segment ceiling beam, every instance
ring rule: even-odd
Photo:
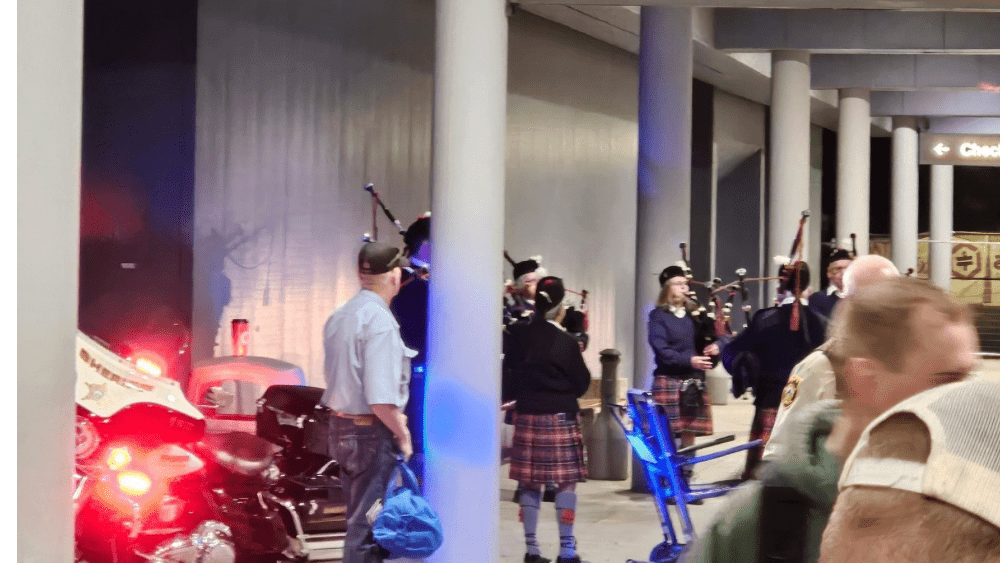
[[[871,94],[871,116],[915,116],[938,117],[1000,117],[1000,92],[941,91],[876,91]]]
[[[697,38],[694,45],[693,77],[727,92],[764,105],[770,105],[770,53],[727,54],[714,49]],[[614,8],[587,6],[530,5],[519,8],[636,54],[639,50],[639,15],[637,10],[621,7]],[[838,124],[836,92],[814,90],[811,97],[811,122],[833,130],[837,129]],[[695,24],[695,37],[702,36]],[[711,20],[711,14],[701,14]],[[704,18],[699,22],[705,24]]]
[[[935,133],[957,134],[980,135],[1000,135],[1000,117],[996,118],[980,117],[982,118],[957,117],[935,117],[928,120],[929,123],[928,130]]]
[[[815,54],[811,57],[811,87],[815,89],[836,88],[862,88],[870,90],[974,89],[979,89],[981,84],[1000,84],[1000,56],[972,55],[848,55]]]
[[[627,0],[627,5],[621,0],[511,0],[522,5],[589,5],[620,6],[625,5],[638,6],[691,7],[704,7],[708,4],[714,7],[737,8],[766,8],[825,9],[892,10],[979,11],[1000,10],[1000,0],[713,0],[707,4],[704,0]]]
[[[986,12],[982,13],[854,10],[785,10],[717,9],[715,13],[715,48],[728,51],[801,50],[817,53],[885,53],[1000,54],[1000,12]]]

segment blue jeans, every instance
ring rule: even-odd
[[[389,554],[374,542],[372,528],[367,519],[366,514],[374,503],[384,497],[389,478],[397,462],[397,449],[391,431],[378,420],[369,425],[359,425],[353,420],[331,415],[330,420],[330,435],[331,453],[340,465],[342,486],[346,497],[347,528],[343,563],[381,563]]]

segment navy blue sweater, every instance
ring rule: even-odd
[[[530,414],[578,413],[579,408],[577,399],[587,393],[591,378],[589,370],[585,364],[577,340],[548,321],[536,318],[532,323],[512,325],[504,334],[504,348],[502,394],[504,400],[517,400],[516,412]]]
[[[400,325],[401,338],[406,346],[417,351],[418,355],[413,360],[412,365],[422,365],[426,359],[426,341],[428,326],[428,311],[429,281],[418,277],[412,279],[401,288],[398,294],[392,301],[390,307]]]
[[[751,353],[761,369],[754,384],[755,405],[760,408],[778,408],[782,391],[794,366],[826,339],[826,320],[806,306],[800,306],[800,330],[793,332],[790,328],[792,304],[757,311],[744,331],[722,350],[722,362],[727,371],[734,373],[736,356],[743,352]]]
[[[648,331],[648,341],[654,353],[656,366],[654,373],[658,375],[666,375],[676,378],[684,378],[694,374],[704,373],[693,369],[691,365],[691,357],[701,355],[695,351],[695,344],[696,324],[688,314],[680,319],[668,310],[660,308],[655,308],[649,313]]]

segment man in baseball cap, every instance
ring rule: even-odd
[[[852,563],[872,561],[883,563],[1000,562],[1000,424],[996,415],[1000,410],[1000,379],[984,377],[938,387],[915,396],[891,408],[868,427],[846,463],[839,482],[840,493],[823,536],[821,562]]]
[[[398,453],[408,460],[413,453],[412,439],[404,412],[409,396],[410,359],[417,354],[403,344],[398,324],[388,306],[400,289],[401,268],[408,265],[401,250],[383,243],[371,242],[362,247],[358,255],[358,274],[362,289],[346,303],[333,312],[324,326],[324,373],[327,385],[321,401],[331,409],[329,440],[332,456],[338,460],[351,460],[351,472],[340,472],[346,500],[346,515],[348,522],[343,557],[345,563],[373,563],[382,561],[388,553],[374,542],[371,524],[365,516],[383,496]]]
[[[821,541],[838,493],[837,481],[843,461],[848,458],[868,425],[903,401],[929,389],[965,379],[975,366],[976,334],[968,308],[938,287],[923,280],[896,276],[851,292],[838,306],[834,316],[827,353],[834,372],[836,395],[841,398],[840,408],[833,401],[820,401],[803,411],[785,450],[775,461],[762,467],[760,481],[752,481],[730,494],[726,505],[687,555],[685,562],[729,562],[789,561],[818,562]],[[828,563],[847,561],[906,561],[910,559],[882,559],[873,555],[850,560],[826,555]],[[855,519],[859,534],[878,520]],[[947,557],[936,561],[983,561],[988,559],[964,559]]]
[[[378,275],[390,272],[395,268],[409,267],[409,262],[403,255],[402,250],[381,242],[371,242],[364,245],[358,254],[358,272],[363,275]]]

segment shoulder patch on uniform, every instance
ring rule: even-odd
[[[782,392],[782,405],[786,408],[790,407],[797,397],[800,384],[802,380],[800,376],[796,375],[790,376],[788,381]]]

